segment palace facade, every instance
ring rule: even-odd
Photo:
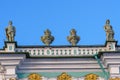
[[[67,37],[67,39],[71,44],[72,45],[68,45],[58,46],[60,45],[53,46],[49,45],[54,41],[54,37],[50,34],[52,33],[48,29],[43,33],[46,34],[41,37],[41,41],[45,44],[45,46],[37,45],[18,45],[16,41],[14,39],[15,34],[15,30],[16,30],[14,26],[12,26],[12,22],[10,21],[8,26],[5,30],[6,32],[7,40],[3,43],[5,44],[3,48],[1,49],[0,50],[0,80],[120,80],[120,45],[118,45],[116,40],[114,38],[114,32],[111,25],[109,20],[107,20],[105,25],[104,28],[106,32],[106,40],[104,45],[77,45],[80,39],[75,30],[76,29],[72,29],[70,32],[70,36]]]

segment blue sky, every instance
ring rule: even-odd
[[[115,33],[115,39],[118,40],[118,44],[120,44],[120,1],[118,0],[114,1],[116,0],[0,0],[0,47],[2,48],[4,44],[4,40],[6,40],[5,31],[5,27],[8,26],[8,21],[11,20],[13,21],[13,25],[15,26],[17,31],[16,33],[15,40],[17,41],[18,45],[45,45],[40,41],[40,37],[45,34],[44,33],[44,32],[46,29],[50,29],[52,33],[52,34],[55,38],[54,43],[53,41],[52,45],[70,45],[66,38],[69,34],[69,32],[72,28],[76,29],[77,33],[80,37],[81,39],[78,44],[79,45],[93,45],[102,44],[104,45],[106,39],[105,35],[106,35],[104,30],[103,27],[105,24],[106,19],[110,19],[112,25]]]

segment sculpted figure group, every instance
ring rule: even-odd
[[[12,25],[12,21],[9,21],[9,23],[6,29],[5,28],[6,36],[6,37],[9,42],[14,42],[14,39],[16,31],[15,27]],[[105,23],[104,29],[106,33],[106,41],[114,41],[114,32],[112,26],[110,24],[110,20],[106,20],[106,25]],[[54,38],[51,34],[50,30],[47,29],[44,33],[44,36],[41,37],[41,41],[46,45],[50,45],[54,40]],[[79,42],[80,38],[81,37],[77,36],[75,28],[74,30],[73,28],[70,32],[70,36],[67,36],[67,40],[74,46]]]

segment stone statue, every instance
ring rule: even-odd
[[[45,45],[49,46],[54,40],[54,38],[51,34],[50,30],[47,29],[44,33],[44,36],[41,37],[41,40]]]
[[[81,37],[77,36],[75,28],[74,30],[73,28],[70,32],[70,36],[67,36],[67,40],[74,46],[79,42],[80,38]]]
[[[106,33],[106,40],[109,41],[114,41],[114,32],[111,25],[110,24],[110,20],[106,20],[106,25],[105,23],[104,29]]]
[[[6,36],[8,41],[13,42],[14,40],[15,35],[16,31],[14,26],[12,26],[12,21],[9,21],[9,25],[8,26],[5,30],[6,32]]]

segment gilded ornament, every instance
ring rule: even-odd
[[[110,80],[120,80],[120,78],[116,77],[117,78],[110,78]]]
[[[28,80],[42,80],[41,76],[39,74],[33,73],[28,76]]]
[[[59,76],[58,75],[57,80],[72,80],[72,77],[66,73],[64,72]]]
[[[94,74],[89,74],[85,76],[85,80],[97,80],[98,79],[98,75]]]
[[[11,78],[8,80],[18,80],[15,78]]]

